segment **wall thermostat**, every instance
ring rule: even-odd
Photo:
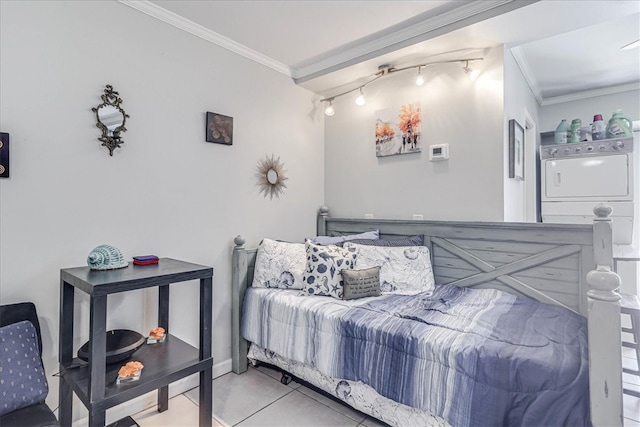
[[[443,144],[429,145],[429,160],[432,161],[449,160],[449,143]]]

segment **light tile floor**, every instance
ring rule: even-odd
[[[213,380],[214,395],[213,410],[214,414],[213,427],[250,426],[289,426],[293,427],[308,426],[329,427],[334,426],[357,427],[384,427],[384,424],[295,382],[285,385],[280,383],[281,374],[274,370],[263,367],[249,369],[247,373],[240,375],[229,373]],[[171,399],[169,410],[159,414],[154,407],[133,415],[133,419],[142,427],[185,427],[198,425],[198,392],[197,388]],[[640,399],[624,394],[624,427],[640,427]],[[629,374],[623,374],[624,387],[640,391],[640,378]],[[623,349],[623,366],[635,369],[635,357],[631,349]]]
[[[640,427],[640,398],[639,398],[625,394],[623,395],[624,427]],[[638,369],[640,368],[637,363],[635,353],[633,349],[623,347],[623,367],[630,369]],[[623,386],[627,389],[631,389],[640,392],[640,377],[631,374],[623,373]]]
[[[281,373],[265,367],[251,368],[243,375],[230,373],[214,379],[213,427],[250,426],[289,426],[294,427],[305,426],[330,427],[334,426],[363,427],[383,427],[387,425],[378,421],[322,395],[295,382],[285,385],[280,383]],[[170,400],[168,411],[159,414],[154,406],[131,417],[142,427],[185,427],[198,425],[198,389],[195,388]]]

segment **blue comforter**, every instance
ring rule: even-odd
[[[442,417],[454,426],[589,426],[588,362],[586,320],[568,310],[495,290],[473,290],[444,285],[438,286],[433,294],[412,296],[392,295],[345,302],[326,297],[283,296],[282,291],[260,292],[249,288],[245,297],[245,319],[242,330],[246,339],[290,359],[311,365],[328,376],[363,382],[374,388],[380,395]]]

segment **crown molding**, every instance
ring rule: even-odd
[[[519,46],[510,48],[510,50],[515,61],[521,71],[524,78],[531,90],[538,103],[538,105],[542,106],[544,101],[541,90],[533,73],[532,74],[531,68],[522,50]]]
[[[417,43],[431,39],[443,34],[460,28],[516,9],[536,2],[540,0],[484,0],[482,1],[467,1],[460,5],[433,16],[438,10],[430,10],[412,19],[413,24],[401,23],[372,35],[376,37],[360,42],[349,48],[330,54],[307,65],[293,68],[293,77],[297,84],[302,83],[361,62]]]
[[[544,97],[535,77],[531,71],[531,68],[525,56],[520,47],[516,47],[509,48],[514,58],[533,94],[537,101],[539,106],[545,106],[581,100],[599,96],[603,96],[635,90],[640,90],[640,82],[612,86],[569,94],[546,98]]]
[[[289,77],[293,77],[291,69],[286,65],[269,57],[251,49],[203,26],[174,13],[158,5],[147,0],[116,0],[121,4],[125,5],[166,23],[242,56],[272,69]]]
[[[543,99],[541,106],[544,106],[562,103],[581,100],[600,96],[604,96],[619,93],[635,90],[640,90],[640,82],[636,82],[634,83],[624,84],[586,91],[565,95],[547,98]]]

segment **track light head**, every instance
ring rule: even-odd
[[[356,105],[361,106],[365,105],[366,101],[361,87],[359,90],[360,92],[358,96],[355,100]]]
[[[324,111],[326,116],[332,116],[336,113],[335,112],[334,108],[332,104],[332,99],[330,99],[324,102],[328,102],[328,106],[327,104]]]
[[[422,76],[421,71],[421,67],[418,67],[418,74],[416,80],[416,85],[421,86],[425,83],[424,77]]]
[[[480,70],[469,67],[469,62],[467,59],[466,64],[463,68],[463,70],[468,76],[470,80],[475,81],[475,80],[478,76],[480,74]]]

